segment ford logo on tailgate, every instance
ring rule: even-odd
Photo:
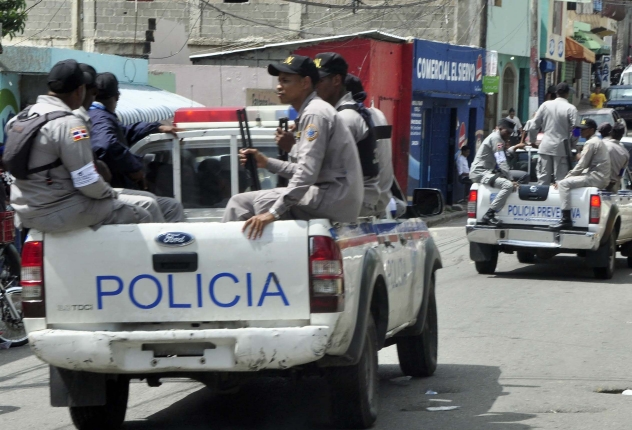
[[[158,235],[156,238],[156,242],[160,245],[173,247],[189,245],[195,241],[195,238],[191,235],[187,233],[181,232],[169,232]]]

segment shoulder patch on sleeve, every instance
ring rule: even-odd
[[[70,136],[72,137],[73,141],[78,141],[89,138],[89,134],[86,127],[76,127],[70,129]]]
[[[316,125],[312,124],[310,124],[304,129],[305,136],[308,141],[312,141],[316,139],[318,136],[318,131]]]

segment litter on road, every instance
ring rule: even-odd
[[[390,379],[390,382],[397,385],[404,386],[409,385],[412,378],[411,376],[401,376],[403,377],[398,377]]]
[[[429,390],[424,394],[429,395],[434,395],[438,394],[437,392],[430,390]]]
[[[442,406],[438,407],[430,407],[426,408],[427,410],[432,412],[437,411],[448,411],[455,410],[460,408],[460,406]]]
[[[623,391],[622,394],[623,395],[632,395],[632,391],[631,389],[627,389]]]

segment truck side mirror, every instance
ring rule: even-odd
[[[425,188],[414,189],[413,196],[413,200],[412,204],[421,216],[429,216],[441,214],[444,208],[444,203],[441,191],[437,189]]]

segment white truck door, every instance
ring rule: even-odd
[[[413,305],[409,303],[410,283],[410,261],[408,253],[400,241],[400,237],[398,229],[399,225],[397,222],[390,220],[378,220],[374,224],[379,243],[379,249],[383,259],[384,268],[389,298],[389,320],[388,329],[390,330],[400,326],[410,320],[409,316]]]

